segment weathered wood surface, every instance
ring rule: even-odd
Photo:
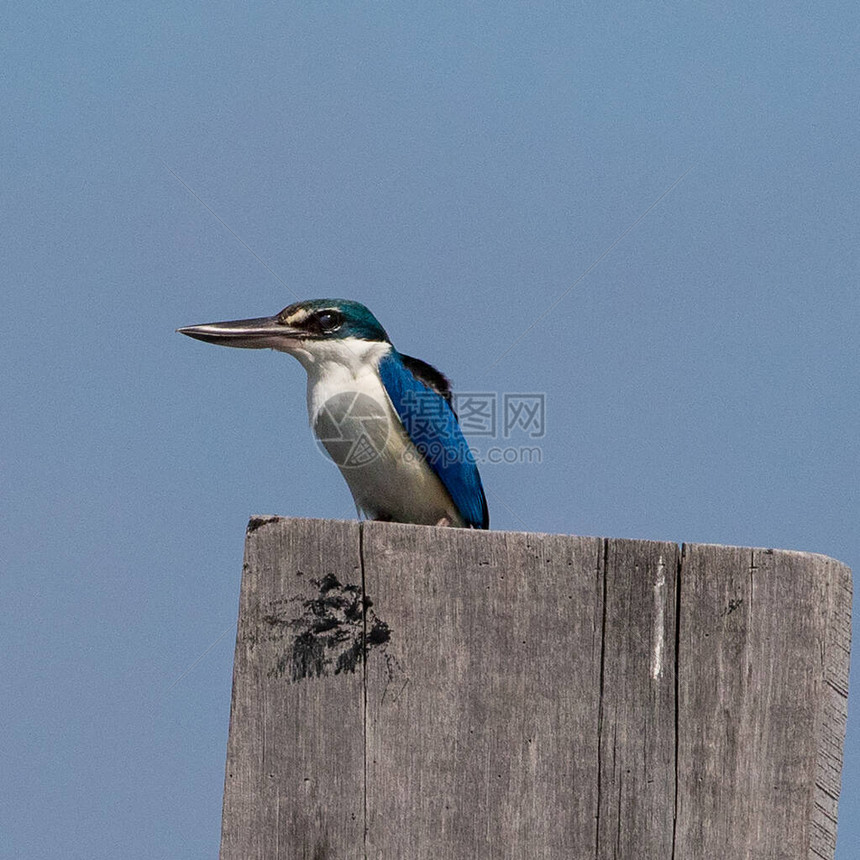
[[[583,847],[594,847],[598,788],[602,604],[604,558],[601,540],[492,533],[477,543],[466,530],[441,530],[436,536],[436,551],[429,551],[425,530],[365,525],[364,553],[367,593],[392,629],[392,668],[373,658],[368,663],[367,856],[377,858],[506,857],[514,846],[529,846],[530,857],[575,857]]]
[[[221,847],[222,860],[360,858],[494,858],[692,858],[832,858],[846,712],[851,583],[847,567],[822,556],[790,552],[676,544],[551,535],[438,529],[397,524],[254,518],[248,528],[237,641]]]
[[[325,662],[339,648],[325,648],[324,631],[302,640],[302,634],[310,631],[317,608],[320,620],[326,617],[325,606],[305,606],[306,601],[325,600],[317,583],[333,573],[342,582],[362,587],[358,523],[280,520],[268,525],[260,518],[249,525],[243,571],[226,770],[221,856],[238,860],[257,858],[363,858],[364,806],[364,688],[362,672],[328,672]],[[331,607],[332,617],[341,615],[336,606]]]
[[[804,553],[696,545],[684,547],[680,596],[677,857],[832,858],[835,849],[836,816],[846,715],[850,622],[851,583],[849,569],[829,558]]]

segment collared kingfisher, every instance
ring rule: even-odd
[[[457,420],[449,380],[429,364],[396,351],[380,323],[363,304],[345,299],[321,299],[294,303],[272,317],[212,323],[177,329],[181,333],[209,343],[242,348],[269,348],[295,356],[307,371],[307,409],[312,430],[343,473],[359,514],[372,519],[419,524],[487,529],[490,525],[487,504],[477,466]]]

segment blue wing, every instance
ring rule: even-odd
[[[415,377],[405,365],[399,353],[393,349],[379,361],[380,376],[387,393],[408,435],[447,490],[465,522],[469,527],[486,529],[490,526],[486,500],[476,464],[453,411],[444,397]]]

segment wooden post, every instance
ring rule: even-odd
[[[522,533],[484,532],[402,525],[266,517],[252,519],[248,527],[236,651],[222,831],[221,860],[380,858],[386,860],[613,858],[617,860],[733,860],[737,858],[833,858],[846,715],[851,596],[851,571],[833,559],[801,552]]]

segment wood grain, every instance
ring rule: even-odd
[[[341,583],[361,587],[358,523],[268,518],[254,518],[248,528],[241,590],[224,797],[221,860],[262,860],[270,858],[302,858],[308,860],[363,857],[364,805],[363,670],[335,672],[340,649],[331,648],[316,661],[294,656],[295,641],[306,631],[306,602],[320,599],[320,582],[333,575]],[[302,666],[315,668],[300,678]],[[320,624],[332,623],[321,611]],[[324,632],[317,639],[325,649]]]
[[[675,631],[676,589],[679,550],[676,544],[642,541],[610,540],[606,542],[606,582],[603,680],[601,685],[600,778],[599,832],[596,858],[671,857],[674,817],[675,769]]]
[[[573,858],[688,860],[833,857],[845,726],[850,642],[851,576],[846,566],[822,556],[786,551],[652,542],[537,534],[472,531],[392,524],[254,518],[249,525],[241,592],[222,832],[222,860],[269,858],[463,858]]]
[[[597,539],[506,533],[477,534],[464,531],[366,524],[363,551],[368,595],[391,626],[391,665],[376,660],[368,664],[368,858],[429,858],[572,857],[593,849],[597,806],[598,728],[602,631],[603,542]]]
[[[824,636],[823,668],[824,680],[817,716],[815,735],[817,743],[814,801],[811,818],[809,858],[830,860],[834,855],[836,844],[838,803],[841,786],[844,741],[846,729],[851,636],[852,585],[851,572],[846,566],[829,558],[816,556],[820,575],[826,582],[827,598],[825,607],[826,625]]]
[[[838,796],[838,780],[825,778],[834,761],[840,761],[845,722],[833,696],[844,704],[847,653],[845,634],[846,591],[844,566],[818,555],[795,552],[700,545],[684,547],[680,593],[678,735],[678,818],[675,856],[689,858],[731,857],[780,858],[832,857],[835,843],[835,804],[826,807],[821,795]],[[832,829],[822,817],[832,815]]]

